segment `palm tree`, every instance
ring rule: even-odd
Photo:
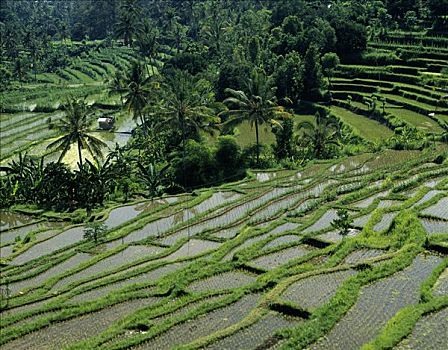
[[[192,131],[199,135],[201,131],[205,131],[209,133],[213,133],[221,119],[214,116],[214,111],[209,106],[213,99],[213,94],[209,85],[205,80],[195,80],[188,72],[184,71],[176,70],[167,80],[166,86],[167,94],[161,107],[161,112],[164,117],[164,121],[182,130],[182,146],[184,149],[187,136],[187,131]]]
[[[204,80],[195,80],[188,72],[176,70],[167,78],[166,87],[166,95],[161,104],[159,113],[163,116],[163,121],[171,125],[176,129],[181,130],[182,142],[182,153],[183,165],[185,168],[186,146],[186,140],[191,133],[199,137],[201,130],[213,134],[221,120],[214,115],[213,109],[209,107],[214,97],[210,84]],[[184,176],[184,188],[186,185],[186,179]]]
[[[132,46],[133,37],[139,33],[141,29],[140,24],[137,20],[141,11],[141,10],[137,3],[137,0],[126,0],[121,3],[119,8],[120,14],[115,30],[117,37],[123,37],[124,45],[128,46]]]
[[[300,141],[312,148],[314,156],[319,159],[324,158],[328,156],[329,146],[333,145],[338,146],[340,137],[340,129],[338,121],[333,117],[323,113],[318,112],[315,116],[315,123],[307,121],[303,121],[298,124],[298,136]]]
[[[146,77],[144,73],[143,66],[138,63],[134,63],[128,76],[126,82],[126,94],[124,97],[125,102],[124,105],[127,108],[128,112],[133,114],[134,119],[139,118],[142,126],[144,125],[143,110],[148,103],[151,91],[149,87],[150,77]]]
[[[157,55],[159,42],[157,41],[158,37],[158,33],[152,28],[150,21],[144,21],[141,32],[138,37],[138,41],[139,49],[141,54],[149,59],[149,63],[151,66],[152,75],[156,74],[155,73],[154,69],[155,63],[155,59]],[[148,76],[150,75],[147,67]]]
[[[89,119],[90,112],[84,101],[78,101],[74,99],[70,99],[64,107],[66,114],[61,120],[57,122],[55,126],[62,134],[58,139],[48,145],[46,149],[52,149],[62,152],[57,163],[61,162],[67,152],[73,143],[77,144],[80,168],[82,168],[82,149],[86,150],[94,157],[102,159],[103,158],[102,147],[108,147],[105,143],[96,137],[89,133],[90,122]]]
[[[120,96],[121,105],[124,106],[123,95],[124,92],[126,91],[125,86],[124,78],[123,74],[119,71],[116,71],[114,75],[108,82],[109,93],[107,94],[110,96],[114,96],[117,92]]]
[[[290,117],[289,113],[285,111],[283,107],[277,105],[274,92],[269,81],[266,76],[262,73],[254,71],[248,85],[248,93],[227,88],[225,91],[232,96],[224,100],[224,104],[228,105],[231,109],[220,113],[231,117],[224,123],[231,127],[238,125],[247,120],[253,128],[255,124],[256,143],[257,151],[257,164],[259,164],[259,127],[265,123],[274,126],[282,127],[280,123],[276,118]]]

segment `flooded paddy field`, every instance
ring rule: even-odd
[[[396,349],[442,349],[447,343],[437,335],[445,332],[447,283],[446,272],[447,256],[443,246],[447,242],[448,224],[445,215],[445,201],[448,195],[445,183],[437,180],[429,190],[433,170],[444,170],[447,165],[433,165],[421,169],[422,180],[393,193],[401,199],[389,196],[400,180],[374,184],[361,188],[344,184],[361,182],[376,171],[390,171],[398,180],[413,172],[412,168],[391,168],[390,155],[384,157],[366,157],[362,163],[365,168],[360,173],[357,158],[321,165],[318,175],[306,166],[299,176],[285,172],[259,173],[248,181],[202,191],[195,196],[183,195],[112,206],[100,217],[109,230],[105,242],[94,247],[84,237],[85,224],[56,223],[39,216],[32,216],[2,211],[1,228],[2,276],[1,322],[2,330],[1,349],[81,349],[94,348],[169,349],[179,346],[208,349],[251,349],[288,347],[310,349],[356,349],[378,338],[399,312],[411,308],[434,308],[416,318],[415,324],[395,342]],[[346,208],[354,227],[346,237],[332,226],[341,207]],[[22,236],[36,232],[24,248],[17,250],[16,236]],[[306,327],[317,327],[313,336],[305,341]],[[328,311],[332,313],[331,324],[323,322]],[[418,161],[419,155],[411,153],[406,156]],[[421,298],[423,284],[429,296]],[[421,157],[421,164],[427,163],[427,158]]]

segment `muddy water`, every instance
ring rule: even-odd
[[[108,218],[103,223],[110,229],[114,228],[124,223],[124,222],[132,220],[143,212],[153,210],[159,206],[168,204],[176,202],[178,199],[178,197],[167,197],[152,201],[144,202],[128,206],[119,207],[110,211]]]
[[[22,254],[17,257],[13,259],[12,264],[16,265],[23,264],[27,262],[37,258],[51,253],[57,250],[78,242],[83,239],[83,227],[78,226],[67,230],[63,232],[52,238],[40,243],[36,244]]]
[[[0,212],[0,231],[2,232],[6,230],[8,230],[14,227],[25,225],[30,223],[36,219],[31,216],[28,216],[23,214],[10,212],[2,210]]]
[[[11,245],[8,246],[0,247],[0,258],[6,258],[12,254],[13,250],[13,246]]]
[[[158,236],[165,232],[167,232],[175,226],[191,219],[195,216],[219,206],[223,204],[227,201],[231,201],[238,198],[241,195],[234,193],[218,192],[194,207],[190,209],[185,209],[180,212],[165,218],[157,220],[147,225],[141,229],[133,232],[124,238],[125,243],[132,242],[144,239],[150,237]],[[185,231],[185,234],[181,234],[181,238],[188,234],[188,231]]]

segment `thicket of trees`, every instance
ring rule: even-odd
[[[359,52],[365,48],[367,36],[379,29],[385,30],[401,28],[408,29],[430,28],[434,31],[446,30],[448,5],[447,0],[409,1],[400,0],[378,1],[351,0],[343,2],[292,0],[254,0],[250,1],[214,0],[163,1],[153,0],[42,0],[38,1],[16,0],[4,0],[0,9],[0,53],[2,64],[2,81],[12,76],[21,80],[29,73],[40,71],[53,71],[67,64],[69,57],[78,55],[86,48],[53,44],[55,40],[65,43],[69,39],[80,41],[120,38],[125,45],[138,46],[143,55],[149,60],[153,59],[157,49],[171,48],[192,55],[183,57],[184,61],[189,59],[193,69],[200,68],[200,55],[207,63],[211,59],[222,64],[230,61],[234,67],[248,61],[256,65],[262,64],[268,72],[285,60],[289,62],[293,60],[298,64],[297,57],[288,56],[294,51],[303,57],[312,43],[321,53],[335,52],[340,56]],[[231,67],[226,67],[226,72],[231,74]],[[245,72],[243,67],[234,73]],[[249,46],[249,53],[244,49]]]

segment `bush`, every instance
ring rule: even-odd
[[[247,147],[243,149],[242,155],[242,159],[245,165],[250,168],[266,169],[276,167],[277,163],[270,147],[265,147],[265,145],[259,144],[260,155],[259,164],[257,164],[257,156],[256,158],[257,150],[257,145],[252,145]]]
[[[236,142],[235,138],[231,136],[222,136],[219,137],[214,155],[217,167],[220,172],[220,177],[225,178],[236,176],[243,171],[244,171],[244,167],[241,160],[241,148]]]
[[[191,140],[186,143],[185,154],[185,159],[183,159],[181,151],[177,158],[173,162],[172,170],[173,170],[174,181],[186,189],[191,189],[214,183],[218,177],[216,164],[212,156],[212,153],[209,147],[204,144]]]

